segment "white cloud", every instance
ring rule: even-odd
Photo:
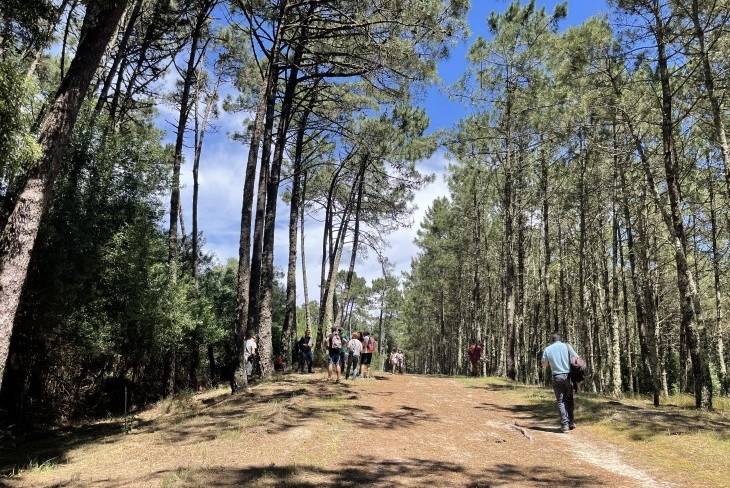
[[[248,146],[232,139],[229,134],[240,129],[247,114],[232,114],[221,111],[221,118],[215,122],[219,130],[207,133],[201,157],[199,180],[200,187],[198,207],[198,225],[205,237],[205,252],[213,253],[222,264],[229,258],[238,258],[242,196]],[[440,150],[432,158],[419,162],[418,168],[423,174],[435,174],[435,180],[415,193],[414,208],[410,226],[400,228],[383,239],[390,244],[386,254],[395,267],[395,274],[409,270],[411,258],[418,252],[413,241],[427,209],[435,198],[450,195],[445,178],[448,162],[444,153]],[[305,238],[309,300],[318,300],[322,253],[323,215],[307,215],[305,226]],[[275,240],[275,265],[286,271],[288,260],[288,236],[289,206],[280,199],[277,205],[277,216]],[[191,231],[192,182],[192,148],[186,147],[184,151],[185,159],[181,176],[181,194],[187,233]],[[364,259],[361,252],[356,264],[356,273],[370,282],[383,274],[375,253],[369,251]],[[298,302],[303,303],[301,254],[298,248],[297,257],[297,288]],[[351,248],[347,246],[341,260],[340,269],[348,269]],[[162,109],[160,115],[170,120],[174,111]],[[166,141],[173,142],[174,131],[169,129]],[[301,244],[298,234],[297,247]],[[289,185],[283,183],[281,190]]]

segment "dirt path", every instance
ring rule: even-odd
[[[5,481],[10,486],[107,486],[120,487],[153,486],[204,486],[389,487],[458,486],[473,487],[514,486],[572,486],[669,487],[629,463],[620,452],[587,436],[579,427],[567,435],[558,432],[557,423],[536,422],[527,407],[510,403],[509,396],[485,386],[467,388],[464,382],[452,379],[384,374],[373,380],[356,380],[337,385],[324,382],[321,375],[289,376],[282,382],[257,387],[254,396],[236,398],[221,392],[202,395],[189,412],[168,414],[148,413],[131,435],[111,435],[70,449],[63,454],[63,463],[46,470],[35,468]]]

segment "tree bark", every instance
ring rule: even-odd
[[[276,214],[281,169],[287,138],[297,84],[298,69],[305,43],[303,39],[297,46],[291,62],[290,70],[282,102],[274,154],[267,189],[262,255],[259,349],[260,353],[259,357],[263,379],[269,379],[273,374],[274,369],[273,360],[272,329],[272,301],[274,282],[274,253]],[[301,38],[306,40],[306,28]],[[295,255],[290,262],[296,262]],[[294,228],[296,231],[296,211],[295,222]],[[296,244],[296,234],[293,239]],[[286,347],[285,352],[289,353]]]
[[[674,247],[681,315],[681,326],[685,331],[692,361],[695,393],[696,408],[712,408],[712,385],[709,369],[702,342],[704,330],[701,315],[700,299],[695,280],[686,258],[686,237],[681,206],[682,202],[679,180],[679,170],[677,161],[673,158],[673,129],[672,96],[665,38],[667,30],[662,14],[659,0],[653,0],[653,10],[655,25],[653,31],[657,42],[658,70],[661,84],[662,120],[661,128],[664,165],[667,189],[669,196],[671,223],[668,228],[671,234]]]
[[[61,162],[70,140],[83,101],[102,56],[126,7],[127,0],[111,0],[88,5],[84,21],[82,34],[76,54],[57,92],[52,106],[40,130],[38,141],[43,155],[29,170],[28,176],[0,238],[0,386],[3,376],[16,312],[27,275],[29,263],[42,218],[47,208],[53,185],[60,170]]]
[[[311,315],[309,304],[309,299],[307,277],[306,270],[305,247],[305,229],[304,225],[305,219],[305,208],[304,203],[306,200],[307,174],[305,170],[303,177],[301,195],[301,200],[302,202],[299,216],[300,220],[300,232],[301,254],[302,280],[303,284],[304,306],[306,329],[311,331],[312,326]]]
[[[111,66],[105,78],[94,109],[94,117],[98,117],[102,110],[107,98],[108,93],[118,69],[123,60],[128,55],[127,50],[128,43],[142,8],[143,0],[137,0],[135,3],[129,18],[121,40]]]
[[[618,314],[619,300],[619,284],[617,267],[618,263],[619,245],[618,196],[618,171],[619,159],[616,122],[615,117],[612,122],[613,162],[612,199],[612,243],[611,276],[612,286],[610,320],[610,333],[611,345],[610,349],[611,383],[610,392],[614,397],[621,394],[621,365],[620,342],[620,327]]]
[[[715,298],[715,326],[714,335],[716,347],[715,353],[717,364],[719,380],[723,393],[727,393],[728,387],[727,368],[725,359],[724,340],[723,312],[721,295],[720,268],[721,256],[718,250],[718,236],[715,199],[713,178],[709,168],[709,154],[708,156],[708,180],[709,202],[712,248],[712,258]]]
[[[282,341],[281,345],[282,353],[285,358],[291,358],[291,348],[296,339],[297,330],[296,311],[296,269],[297,247],[297,236],[298,222],[301,205],[302,157],[307,120],[307,112],[301,118],[297,132],[294,161],[289,221],[289,245],[286,292],[286,308],[284,322],[282,328]],[[292,360],[291,368],[295,370],[296,366]]]
[[[249,300],[252,281],[251,270],[251,228],[254,193],[254,186],[259,147],[265,130],[265,122],[268,121],[270,101],[275,95],[278,81],[279,68],[278,63],[282,41],[283,14],[287,2],[283,0],[280,11],[280,21],[275,34],[271,50],[271,59],[266,68],[265,77],[259,96],[249,150],[243,194],[243,198],[239,250],[239,261],[237,291],[236,318],[237,350],[236,366],[232,383],[232,390],[248,389],[248,385],[246,373],[246,362],[244,356],[250,306]],[[262,166],[268,166],[268,162],[262,158]]]

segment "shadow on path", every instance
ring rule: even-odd
[[[88,444],[111,444],[123,437],[124,424],[121,420],[112,422],[101,422],[89,425],[58,428],[47,430],[25,432],[19,435],[4,433],[0,435],[0,476],[7,476],[17,469],[47,465],[66,464],[68,452],[78,447]],[[151,422],[135,421],[134,428],[146,428]]]
[[[478,471],[471,471],[459,464],[429,459],[409,458],[405,459],[380,460],[373,462],[364,461],[345,466],[341,465],[326,468],[309,465],[257,466],[239,469],[218,467],[196,470],[178,469],[153,473],[147,477],[109,486],[120,488],[152,483],[161,478],[162,483],[173,483],[177,486],[200,486],[219,487],[238,486],[245,487],[330,488],[359,488],[365,486],[382,488],[404,486],[465,486],[471,488],[480,488],[518,484],[533,486],[555,486],[555,480],[559,479],[564,486],[583,487],[600,485],[600,480],[590,476],[572,474],[553,466],[534,466],[525,468],[512,464],[497,464]]]

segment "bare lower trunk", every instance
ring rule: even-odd
[[[360,214],[363,192],[364,176],[365,168],[368,163],[368,157],[364,156],[358,177],[357,189],[357,198],[354,218],[355,222],[353,232],[353,241],[350,261],[345,284],[340,299],[345,304],[349,297],[350,286],[354,272],[355,262],[356,264],[357,249],[359,240]],[[339,308],[334,324],[338,326],[342,324],[342,319],[344,306]],[[382,336],[378,337],[382,340]]]
[[[618,167],[619,161],[616,128],[616,122],[614,119],[613,124],[613,143],[614,151],[613,162],[614,166],[612,192],[612,243],[611,276],[612,285],[610,321],[610,335],[611,345],[610,349],[611,383],[610,391],[612,395],[617,396],[621,394],[621,365],[620,342],[620,329],[618,312],[619,300],[618,260],[619,234],[620,231],[618,217]]]
[[[83,101],[94,73],[126,7],[126,0],[109,1],[88,6],[77,53],[60,85],[49,113],[40,130],[38,141],[43,155],[30,169],[26,182],[19,194],[14,208],[0,236],[0,386],[4,372],[15,316],[25,281],[31,256],[42,218],[46,210],[55,180],[59,172],[62,159],[68,145]]]
[[[249,320],[249,301],[251,282],[251,262],[250,258],[251,238],[251,226],[254,191],[254,184],[259,148],[264,131],[264,124],[269,101],[276,89],[278,74],[278,59],[280,52],[282,29],[280,24],[276,31],[272,51],[272,59],[268,66],[259,96],[249,150],[243,194],[239,248],[239,261],[237,291],[236,314],[237,355],[236,364],[232,385],[234,391],[248,388],[246,372],[245,344],[247,328]],[[284,1],[280,13],[283,15]]]
[[[712,254],[713,272],[715,295],[715,326],[714,335],[716,347],[715,353],[717,364],[720,384],[724,394],[728,388],[727,370],[724,347],[723,312],[722,305],[720,274],[720,264],[721,256],[718,251],[718,244],[714,187],[712,174],[708,170],[708,184],[709,194],[712,247]]]
[[[677,269],[677,280],[680,299],[681,325],[685,331],[692,361],[696,408],[712,408],[712,384],[704,344],[704,329],[701,314],[700,298],[694,276],[688,264],[686,254],[686,236],[682,211],[682,198],[679,182],[679,170],[678,163],[674,158],[672,95],[665,41],[667,31],[662,14],[659,0],[655,0],[653,8],[655,23],[653,31],[657,41],[658,69],[661,84],[662,106],[662,140],[667,192],[669,196],[670,212],[671,219],[665,219],[672,238]]]
[[[275,145],[275,149],[267,189],[262,255],[261,292],[260,311],[259,356],[263,379],[269,379],[273,374],[274,369],[273,358],[272,329],[272,301],[274,282],[274,251],[276,214],[281,170],[296,87],[298,74],[298,67],[302,54],[302,47],[300,44],[295,52],[287,81],[279,117],[279,125]],[[295,209],[293,230],[296,231],[296,213]],[[283,351],[288,358],[287,341]],[[296,234],[293,238],[294,245],[292,249],[296,250]],[[296,255],[288,261],[296,264]],[[291,280],[295,283],[295,277]],[[303,128],[301,132],[303,139]]]
[[[300,218],[300,230],[301,252],[301,257],[302,279],[303,285],[304,305],[306,329],[311,331],[312,326],[311,313],[309,306],[309,299],[307,278],[306,269],[305,249],[304,216],[305,211],[304,204],[306,197],[307,173],[305,172],[303,176],[301,197],[302,203],[299,216]]]
[[[300,192],[301,187],[302,149],[306,125],[303,121],[299,127],[296,142],[290,206],[288,243],[289,247],[286,286],[286,309],[282,332],[281,347],[283,356],[287,358],[291,357],[291,347],[296,337],[296,269],[297,247],[297,232],[301,198]],[[293,361],[292,368],[296,368]]]

